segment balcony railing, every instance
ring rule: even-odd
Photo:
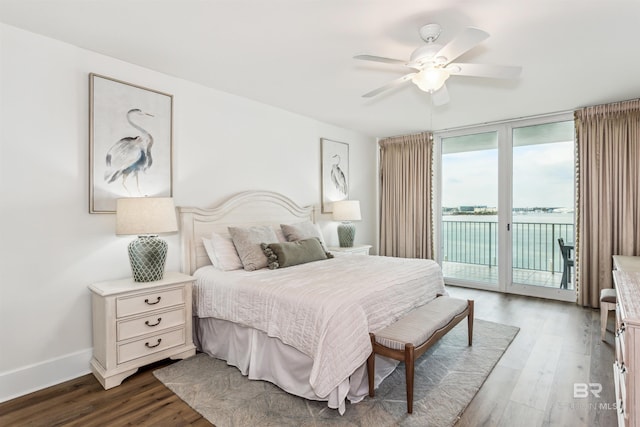
[[[511,223],[513,244],[512,259],[512,268],[553,272],[562,272],[563,262],[558,243],[558,238],[562,238],[567,242],[572,242],[574,234],[574,225],[563,223]],[[497,265],[497,223],[481,221],[443,221],[443,253],[445,261],[481,265],[492,267]]]

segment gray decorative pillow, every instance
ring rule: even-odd
[[[311,238],[293,242],[279,243],[274,243],[270,244],[262,243],[261,247],[268,261],[268,266],[270,269],[283,268],[296,265],[326,259],[333,258],[333,255],[325,251],[318,238]]]
[[[267,259],[260,246],[261,243],[277,243],[278,239],[272,227],[266,226],[253,226],[251,227],[228,227],[228,229],[241,261],[245,270],[251,271],[267,267]]]
[[[288,242],[292,242],[312,238],[317,238],[320,242],[325,251],[327,251],[327,247],[320,230],[318,226],[310,221],[306,221],[301,223],[291,224],[281,224],[280,226]]]

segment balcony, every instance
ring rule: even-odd
[[[446,277],[493,285],[498,283],[497,252],[497,222],[489,220],[470,221],[466,220],[454,221],[442,220],[443,258],[443,272]],[[512,265],[514,283],[559,288],[562,280],[564,264],[557,238],[563,238],[565,242],[573,242],[574,225],[565,223],[516,222],[512,224],[513,252]],[[571,271],[568,289],[573,289],[574,272]]]

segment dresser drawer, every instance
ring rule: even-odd
[[[178,308],[162,311],[155,311],[143,317],[139,317],[120,321],[117,324],[117,341],[122,341],[144,335],[149,333],[158,332],[177,326],[185,324],[185,307],[178,307]]]
[[[116,299],[116,317],[120,318],[131,315],[140,314],[154,310],[177,305],[184,303],[184,287],[159,290],[142,294],[120,297]]]
[[[614,387],[615,391],[616,407],[618,418],[618,426],[623,427],[624,425],[624,414],[625,412],[621,396],[620,383],[620,373],[619,366],[616,361],[613,365]]]
[[[615,313],[616,315],[615,318],[616,319],[615,326],[617,330],[620,326],[622,322],[622,314],[621,310],[622,310],[620,303],[620,302],[619,298],[618,301],[616,304],[616,308]]]
[[[615,352],[616,350],[615,357],[617,362],[622,365],[627,363],[627,355],[626,342],[627,338],[626,333],[626,328],[623,322],[616,331],[615,336]]]
[[[628,419],[627,396],[627,372],[625,366],[615,362],[613,366],[614,376],[614,384],[618,415],[619,422],[623,423],[618,425],[625,425],[624,420]]]
[[[124,344],[118,345],[117,358],[117,363],[120,364],[155,353],[159,352],[168,348],[185,344],[185,330],[183,328],[153,335],[149,337]]]

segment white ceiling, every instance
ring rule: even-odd
[[[433,129],[438,130],[493,121],[571,110],[578,107],[640,97],[640,0],[241,0],[0,0],[0,21],[135,64],[278,107],[325,122],[380,137]],[[442,107],[431,107],[429,95],[409,84],[369,100],[360,96],[405,73],[404,67],[353,60],[352,56],[361,52],[406,60],[422,42],[417,30],[426,23],[438,23],[444,28],[438,42],[444,44],[469,25],[489,32],[492,36],[457,61],[522,66],[522,75],[516,82],[454,76],[447,83],[452,102]]]

